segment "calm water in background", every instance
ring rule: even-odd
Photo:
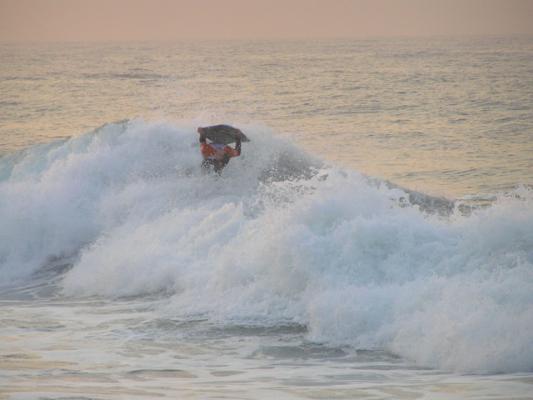
[[[453,197],[495,193],[533,182],[533,38],[505,38],[490,38],[283,42],[226,42],[222,43],[93,45],[60,44],[31,46],[1,45],[0,79],[2,91],[0,121],[0,151],[4,153],[53,138],[79,134],[111,121],[140,117],[150,120],[183,120],[201,123],[228,122],[266,125],[276,133],[287,135],[318,156],[416,190]]]
[[[528,187],[533,181],[533,38],[489,38],[178,44],[100,44],[0,45],[0,256],[0,398],[17,399],[287,398],[390,399],[533,399],[533,195]],[[231,162],[220,179],[200,172],[195,126],[221,122],[237,124],[252,138],[241,158]],[[457,198],[499,198],[471,214],[434,215],[406,205],[402,191],[370,183],[359,172],[425,193]],[[327,160],[331,165],[317,166],[316,158]]]

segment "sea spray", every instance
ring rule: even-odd
[[[242,157],[232,160],[221,176],[206,174],[201,170],[194,127],[132,121],[106,125],[94,132],[68,140],[28,149],[23,154],[2,159],[4,176],[0,186],[1,243],[0,258],[3,285],[14,279],[29,279],[52,260],[68,256],[73,266],[63,277],[63,291],[66,296],[98,295],[113,298],[156,294],[167,296],[167,303],[157,311],[166,317],[202,316],[223,325],[272,325],[294,323],[306,326],[308,340],[334,345],[349,345],[359,349],[385,349],[422,365],[468,372],[533,371],[533,349],[530,332],[533,328],[533,215],[531,192],[522,188],[518,196],[502,197],[489,208],[474,211],[469,217],[455,213],[446,218],[402,201],[409,196],[401,189],[378,184],[356,172],[323,165],[293,145],[251,125],[247,131],[252,141],[244,148]]]

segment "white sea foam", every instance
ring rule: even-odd
[[[526,188],[500,199],[489,208],[478,210],[469,216],[453,215],[447,218],[422,213],[417,206],[404,207],[404,191],[374,184],[356,172],[322,166],[296,147],[258,127],[246,127],[252,142],[245,145],[242,158],[231,161],[221,177],[202,174],[193,125],[147,124],[135,121],[108,125],[92,133],[61,142],[33,148],[2,160],[0,190],[0,271],[3,283],[27,277],[49,263],[50,258],[73,257],[73,266],[63,280],[66,295],[137,296],[152,293],[167,293],[170,301],[160,313],[180,316],[201,314],[220,323],[269,324],[296,322],[307,326],[309,340],[367,349],[384,348],[423,365],[468,372],[533,371],[533,196]]]

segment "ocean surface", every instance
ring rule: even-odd
[[[0,399],[473,399],[533,399],[533,37],[503,37],[341,40],[320,41],[87,44],[0,44]],[[196,126],[227,122],[241,128],[251,140],[220,176],[201,171]]]

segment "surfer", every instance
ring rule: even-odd
[[[215,172],[220,173],[224,167],[228,164],[229,160],[234,157],[240,156],[241,152],[241,142],[243,138],[247,139],[245,135],[238,129],[225,125],[218,125],[209,127],[199,127],[197,130],[200,136],[199,140],[201,153],[203,157],[202,167],[208,169],[212,167]],[[235,141],[235,149],[227,145]],[[209,138],[210,143],[206,142]]]

